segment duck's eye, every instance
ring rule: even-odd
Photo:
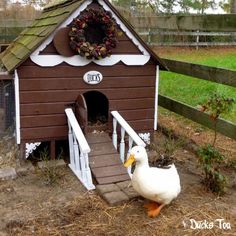
[[[139,150],[136,152],[139,153]]]

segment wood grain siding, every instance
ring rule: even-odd
[[[27,77],[26,79],[21,79],[21,91],[36,91],[41,90],[39,91],[58,90],[67,90],[72,88],[77,89],[81,89],[81,87],[85,87],[83,88],[90,90],[91,86],[84,83],[84,82],[81,77],[73,78],[40,78],[30,79],[30,81]],[[151,87],[155,86],[155,81],[152,76],[148,75],[150,76],[145,76],[145,81],[142,76],[131,77],[133,76],[123,77],[119,78],[119,83],[116,83],[116,81],[117,77],[104,77],[102,83],[96,86],[100,89],[105,88],[103,89],[110,88],[128,88],[132,85],[130,84],[133,83],[134,87]]]
[[[138,131],[144,131],[153,130],[155,87],[156,66],[151,62],[144,66],[127,66],[122,63],[112,66],[104,67],[92,64],[82,67],[75,67],[67,65],[64,63],[55,67],[39,67],[28,60],[18,68],[20,88],[21,134],[23,141],[31,141],[59,139],[66,139],[68,130],[66,117],[64,112],[65,108],[75,101],[78,95],[90,91],[98,91],[104,94],[109,99],[109,112],[113,110],[118,110],[134,129]],[[91,70],[96,70],[103,74],[103,79],[101,83],[97,85],[89,85],[84,82],[82,78],[84,74]],[[109,122],[111,122],[111,115],[109,115]]]
[[[118,42],[116,48],[113,48],[112,51],[113,54],[139,54],[141,53],[137,46],[138,45],[135,45],[129,37],[123,32],[122,36],[118,37]],[[47,47],[40,52],[40,55],[57,55],[59,54],[56,49],[52,41]]]
[[[128,121],[129,125],[137,132],[152,131],[153,131],[153,119],[146,119],[144,120],[138,120],[132,121]]]
[[[30,92],[24,91],[20,93],[20,100],[22,104],[27,103],[37,103],[58,102],[63,102],[63,101],[67,102],[74,101],[78,95],[78,94],[82,94],[86,92],[87,90],[81,89],[79,90],[62,90],[40,91],[36,91]],[[97,88],[89,89],[90,92],[91,91],[98,91],[104,94],[109,100],[115,99],[119,99],[140,98],[145,98],[154,97],[155,93],[155,91],[150,87],[143,87],[141,88],[136,88],[114,89],[101,89]]]
[[[144,98],[140,99],[129,99],[128,101],[126,100],[111,100],[110,103],[110,110],[116,110],[120,111],[121,110],[137,109],[153,108],[154,110],[154,98]]]
[[[61,114],[62,109],[63,110],[67,107],[67,103],[63,102],[56,102],[52,103],[41,103],[25,104],[21,104],[20,107],[21,113],[25,116],[30,116],[41,115],[48,114],[46,115],[55,114]],[[125,100],[111,100],[109,101],[110,111],[115,110],[121,111],[122,110],[127,110],[134,109],[138,110],[141,109],[147,109],[149,108],[154,109],[154,105],[153,98],[142,98],[140,99],[129,99],[129,101]]]
[[[64,126],[56,126],[44,127],[26,128],[22,128],[21,131],[22,139],[25,141],[48,141],[54,139],[58,139],[58,140],[67,138],[68,130],[68,125]]]
[[[61,114],[63,110],[67,107],[64,101],[60,103],[56,102],[54,103],[41,103],[25,104],[21,104],[20,106],[21,116],[34,116],[43,115],[48,114],[46,115],[55,114]]]
[[[21,127],[24,128],[28,128],[46,126],[44,127],[57,126],[63,126],[67,125],[67,123],[66,116],[63,114],[56,114],[52,115],[47,115],[29,116],[22,116],[21,119]]]
[[[130,40],[128,41],[121,41],[117,43],[117,47],[112,49],[112,54],[141,54],[141,53],[136,45]]]
[[[67,120],[65,115],[63,114],[54,114],[50,115],[39,115],[21,116],[21,127],[24,128],[44,127],[57,126],[63,126],[67,125]],[[152,119],[154,114],[153,113],[153,109],[143,109],[139,110],[129,110],[119,111],[121,115],[125,117],[127,121],[134,121],[142,119]]]
[[[119,110],[119,112],[122,116],[126,118],[127,121],[133,121],[143,119],[153,119],[154,114],[153,113],[153,107],[152,109],[148,109],[132,110]]]
[[[65,76],[69,78],[74,77],[76,78],[81,77],[87,72],[91,70],[95,70],[101,72],[105,78],[107,76],[113,77],[134,76],[146,76],[151,75],[151,76],[155,75],[156,71],[156,67],[151,64],[146,65],[144,70],[144,66],[127,66],[122,63],[112,66],[103,67],[92,63],[86,66],[81,67],[77,67],[69,66],[64,63],[60,65],[53,67],[26,66],[25,67],[21,66],[18,71],[20,78],[56,78],[65,77]]]

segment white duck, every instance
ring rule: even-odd
[[[171,202],[175,198],[177,197],[181,190],[180,179],[178,173],[174,164],[172,164],[166,169],[153,167],[149,167],[148,158],[145,148],[141,146],[134,146],[131,150],[128,158],[124,165],[128,168],[135,161],[135,169],[132,176],[132,185],[137,192],[142,196],[154,202],[144,205],[148,210],[148,214],[150,217],[154,217],[158,215],[163,207]]]

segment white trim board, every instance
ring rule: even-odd
[[[15,70],[14,75],[14,79],[15,95],[15,111],[16,115],[15,113],[16,119],[15,117],[16,121],[15,121],[16,123],[16,143],[19,144],[21,143],[20,125],[20,106],[19,89],[19,79],[18,75],[17,70]]]
[[[103,59],[97,60],[89,60],[78,55],[77,55],[70,57],[66,57],[58,55],[33,55],[29,57],[31,58],[31,60],[38,65],[44,67],[52,67],[61,64],[62,62],[66,62],[68,64],[72,66],[84,66],[89,64],[93,62],[98,65],[105,66],[112,66],[116,64],[121,61],[126,65],[144,65],[150,60],[150,56],[138,55],[112,55]]]
[[[155,132],[157,130],[158,120],[158,99],[159,85],[160,73],[159,69],[159,65],[157,65],[156,68],[156,77],[155,92],[155,103],[154,118],[154,128]]]
[[[84,58],[78,55],[75,55],[71,57],[66,57],[59,55],[40,55],[40,52],[46,48],[52,41],[57,31],[58,30],[67,26],[76,17],[84,10],[86,9],[88,5],[93,2],[90,0],[84,3],[75,11],[61,24],[57,28],[30,56],[31,60],[38,65],[45,67],[52,67],[60,64],[63,62],[73,66],[84,66],[92,62],[98,65],[105,66],[111,66],[116,64],[120,61],[127,65],[144,65],[149,61],[151,56],[148,52],[123,23],[103,0],[97,1],[102,5],[104,9],[111,12],[113,17],[116,21],[116,22],[124,32],[132,41],[139,49],[143,53],[139,55],[122,54],[120,55],[112,55],[106,58],[98,60],[93,59],[91,60]]]
[[[24,149],[25,147],[25,158],[27,159],[32,152],[33,154],[33,151],[37,149],[37,148],[41,143],[42,142],[37,142],[35,143],[26,143]]]

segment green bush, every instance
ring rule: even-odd
[[[199,161],[204,171],[205,175],[204,183],[206,187],[214,193],[221,195],[224,193],[227,185],[227,180],[225,176],[220,172],[220,167],[224,161],[225,159],[223,155],[211,145],[210,146],[209,144],[205,146],[200,148],[198,153],[200,158],[199,157]]]

